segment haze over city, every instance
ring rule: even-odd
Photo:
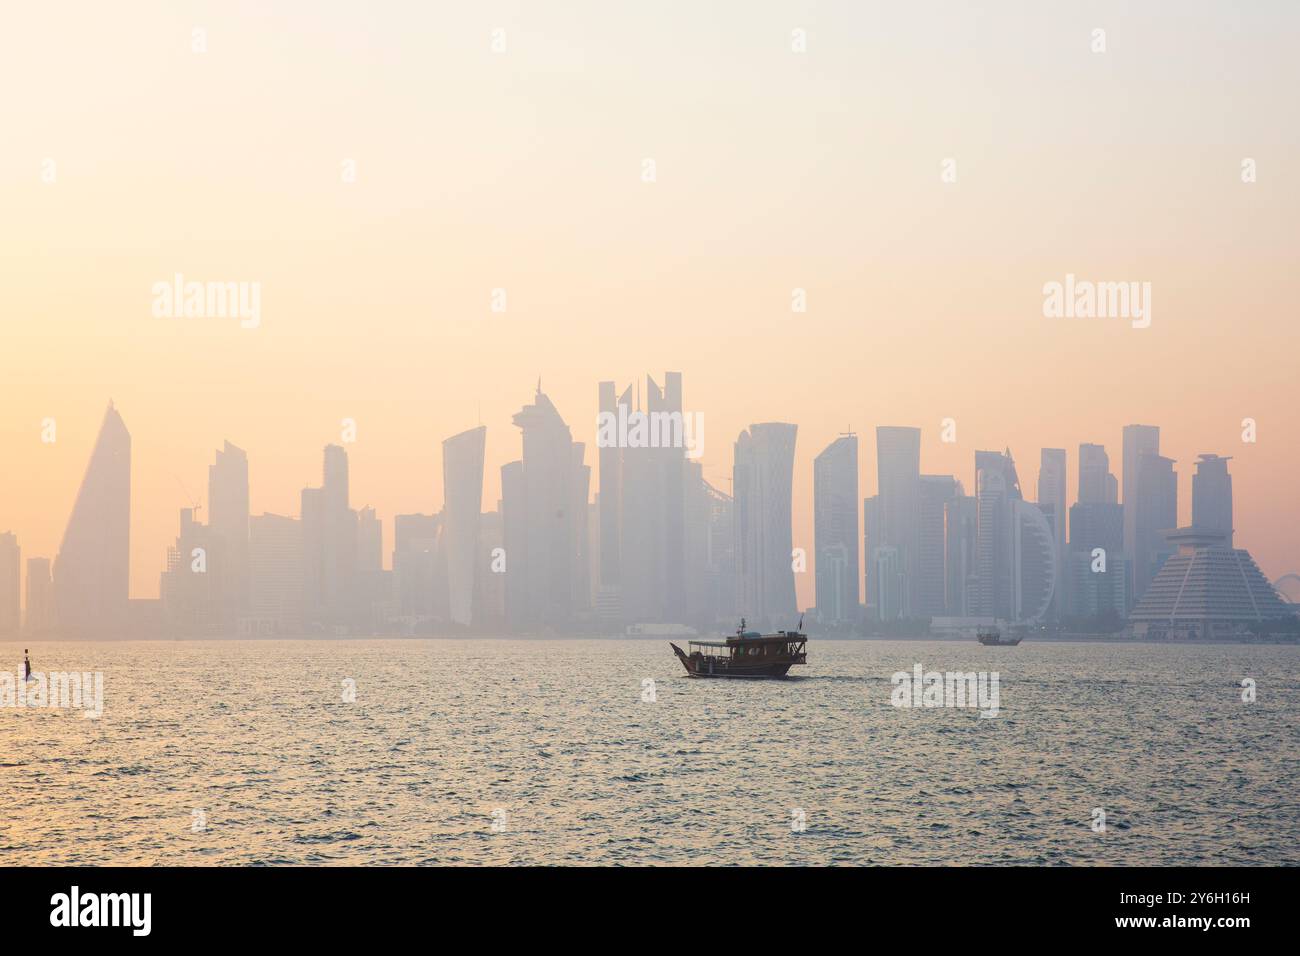
[[[1101,442],[1116,456],[1123,424],[1155,422],[1180,473],[1180,524],[1189,518],[1191,464],[1200,452],[1233,455],[1238,535],[1271,578],[1294,569],[1299,504],[1291,489],[1300,461],[1293,404],[1296,191],[1286,186],[1300,147],[1276,118],[1295,70],[1285,31],[1262,26],[1298,15],[1285,4],[1181,9],[1175,23],[1152,9],[1004,5],[988,10],[726,5],[613,10],[591,2],[537,17],[521,4],[376,12],[341,4],[315,4],[313,29],[296,35],[254,4],[150,6],[151,16],[129,25],[107,10],[76,7],[77,31],[62,31],[60,4],[18,11],[0,43],[0,79],[12,89],[39,75],[42,94],[6,103],[3,172],[0,248],[8,265],[0,422],[0,526],[18,534],[26,554],[54,555],[107,399],[123,410],[133,434],[131,595],[155,597],[179,508],[203,501],[205,467],[225,439],[249,452],[253,512],[297,513],[299,491],[318,477],[320,450],[353,418],[352,503],[376,508],[390,541],[393,514],[435,510],[442,496],[439,441],[480,422],[488,427],[484,510],[499,497],[499,466],[519,455],[511,417],[541,383],[593,460],[597,382],[681,370],[687,409],[706,415],[705,477],[725,491],[734,437],[753,421],[798,423],[792,537],[812,550],[812,459],[838,432],[898,423],[923,428],[922,470],[971,480],[974,450],[1010,448],[1030,488],[1041,448]],[[1068,275],[1152,283],[1153,323],[1043,317],[1043,287]],[[178,272],[196,280],[260,282],[263,312],[257,329],[227,318],[155,318],[150,289]],[[874,451],[863,442],[861,493],[873,493]],[[811,569],[797,578],[800,605],[812,602]],[[1098,23],[1110,39],[1103,56],[1088,47]],[[793,26],[806,30],[807,54],[791,54]],[[942,419],[956,420],[957,442],[939,442]],[[1242,157],[1258,162],[1258,181],[1242,183]],[[1258,442],[1240,440],[1245,417],[1258,421]],[[57,442],[40,441],[45,418],[57,421]],[[494,289],[508,293],[506,312],[491,312]],[[806,312],[792,312],[792,290],[806,290]],[[191,49],[196,24],[206,31],[206,52]],[[941,180],[945,159],[955,159],[956,182]],[[23,39],[58,32],[52,47]],[[499,27],[509,55],[492,52]]]
[[[808,867],[851,867],[877,912],[845,921],[916,937],[992,926],[1020,936],[1161,927],[1219,933],[1287,922],[1280,868],[1300,865],[1300,417],[1296,416],[1300,234],[1300,4],[1290,0],[902,0],[381,0],[44,0],[5,9],[0,49],[0,911],[13,931],[248,939],[374,936],[373,920],[426,933],[432,898],[491,923],[503,898],[520,926],[551,917],[561,869],[672,867],[657,924],[735,926],[748,896],[725,908],[680,888],[686,867],[788,867],[780,897],[789,922],[835,923],[802,911]],[[484,893],[411,867],[546,867],[542,893]],[[564,899],[619,914],[629,894],[602,874]]]

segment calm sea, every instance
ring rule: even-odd
[[[974,643],[813,641],[796,679],[754,682],[687,679],[665,641],[539,640],[30,643],[34,671],[102,671],[105,713],[96,721],[69,710],[0,708],[0,865],[61,864],[1300,864],[1300,648],[1292,646],[1045,644],[986,649]],[[998,671],[1001,713],[984,720],[972,709],[891,707],[891,675],[919,663],[927,670]],[[0,671],[21,672],[22,645],[0,644]],[[1255,681],[1256,701],[1243,703],[1243,678]]]

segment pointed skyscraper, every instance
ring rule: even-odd
[[[505,560],[509,562],[505,586],[506,611],[510,627],[518,632],[568,626],[590,603],[587,570],[587,503],[591,470],[584,462],[584,444],[572,441],[572,433],[547,395],[538,391],[533,402],[514,415],[513,422],[522,431],[523,459],[502,466],[502,507]]]
[[[54,567],[54,593],[59,628],[64,635],[92,638],[121,635],[126,629],[129,593],[130,473],[131,439],[120,415],[110,402],[72,511]]]

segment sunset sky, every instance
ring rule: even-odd
[[[1232,456],[1238,546],[1250,549],[1271,579],[1300,567],[1300,428],[1297,424],[1300,148],[1290,116],[1300,84],[1300,7],[1292,3],[1211,4],[927,3],[133,3],[129,20],[113,5],[50,2],[11,6],[0,41],[0,530],[14,530],[26,556],[54,557],[107,402],[115,401],[133,437],[132,596],[154,597],[181,506],[206,501],[207,466],[225,439],[249,452],[253,512],[298,513],[300,488],[320,482],[322,448],[353,418],[352,505],[377,508],[390,552],[393,515],[442,506],[440,440],[481,422],[488,428],[484,508],[496,508],[500,465],[521,453],[511,415],[530,400],[538,378],[595,463],[596,382],[683,372],[686,409],[705,416],[705,477],[727,491],[735,435],[753,421],[798,423],[793,540],[812,554],[812,458],[848,427],[861,435],[862,495],[875,493],[875,425],[921,426],[923,473],[956,474],[972,493],[974,450],[1011,448],[1028,498],[1034,498],[1040,447],[1067,448],[1073,501],[1079,442],[1103,442],[1120,478],[1122,425],[1159,424],[1163,453],[1178,460],[1180,521],[1190,520],[1193,461],[1203,451]],[[1043,285],[1066,277],[1152,283],[1153,323],[1043,317]],[[195,280],[261,282],[261,327],[244,330],[236,318],[155,318],[150,288],[178,273]],[[812,566],[798,578],[800,606],[812,603]],[[939,441],[943,418],[957,420],[957,443]],[[489,311],[493,288],[507,290],[507,312]],[[807,289],[807,313],[791,312],[793,288]],[[1241,441],[1245,417],[1258,421],[1258,442]],[[43,419],[57,420],[57,442],[41,442]],[[791,52],[792,30],[806,30],[807,53]],[[940,181],[944,159],[956,159],[957,182]],[[1256,160],[1257,182],[1241,182],[1244,158]],[[1093,29],[1105,29],[1106,52],[1092,53]],[[654,159],[658,181],[642,182],[643,159]],[[193,52],[194,29],[206,31],[207,53]]]

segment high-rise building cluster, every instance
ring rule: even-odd
[[[1178,529],[1176,462],[1161,455],[1159,428],[1134,424],[1123,428],[1122,477],[1117,481],[1104,446],[1087,443],[1078,448],[1076,500],[1068,504],[1066,449],[1042,448],[1035,501],[1026,500],[1011,451],[976,451],[970,485],[952,475],[922,474],[922,430],[892,425],[876,428],[876,494],[860,497],[858,435],[842,433],[813,459],[813,554],[794,546],[792,520],[797,425],[777,422],[752,423],[733,442],[729,493],[710,485],[688,441],[681,374],[624,386],[602,381],[596,390],[601,419],[620,427],[598,428],[595,481],[586,450],[539,383],[532,401],[513,415],[522,453],[501,467],[501,496],[493,511],[482,511],[487,429],[480,424],[442,442],[443,505],[436,513],[395,515],[390,566],[385,568],[383,523],[375,509],[351,505],[348,452],[341,444],[324,447],[319,485],[302,489],[299,515],[250,514],[248,455],[227,441],[209,464],[206,523],[198,503],[181,510],[156,602],[128,598],[131,438],[116,408],[108,406],[56,558],[29,557],[22,591],[22,553],[14,533],[0,533],[0,632],[96,638],[166,633],[178,637],[471,633],[650,633],[712,630],[744,616],[753,627],[786,628],[797,623],[796,574],[813,571],[815,596],[809,622],[824,632],[922,633],[987,620],[1069,629],[1117,630],[1127,621],[1134,633],[1173,638],[1232,637],[1293,615],[1244,550],[1234,548],[1232,485],[1227,456],[1200,455],[1192,481],[1192,526]]]
[[[937,618],[988,619],[1035,623],[1060,617],[1062,565],[1064,550],[1065,453],[1058,449],[1044,449],[1039,485],[1040,503],[1025,502],[1011,452],[976,451],[973,494],[953,475],[922,475],[920,469],[921,429],[883,426],[877,429],[878,495],[865,500],[866,613],[869,620],[886,631],[900,621]]]
[[[604,630],[652,630],[674,627],[704,629],[733,612],[743,582],[758,581],[751,572],[738,578],[740,563],[753,553],[738,545],[739,502],[749,503],[759,491],[751,485],[742,494],[739,458],[732,484],[735,497],[712,486],[704,477],[702,465],[690,457],[684,439],[685,408],[681,373],[667,372],[662,386],[647,374],[644,393],[634,384],[620,390],[612,380],[598,383],[599,415],[618,422],[669,423],[668,431],[652,441],[651,424],[646,424],[640,441],[635,430],[620,429],[598,446],[599,483],[591,513],[591,540],[596,543],[590,572],[595,626]],[[747,593],[760,594],[770,607],[779,601],[756,584]],[[788,543],[790,487],[786,480],[786,538]],[[791,575],[788,611],[794,610],[793,579]],[[793,436],[791,440],[790,474],[793,468]],[[755,620],[763,614],[755,607]]]
[[[1232,485],[1225,457],[1201,454],[1193,480],[1192,528],[1178,529],[1176,462],[1160,454],[1158,426],[1132,425],[1123,428],[1123,500],[1104,447],[1088,443],[1079,446],[1077,500],[1067,508],[1067,451],[1042,448],[1036,502],[1025,501],[1011,452],[976,451],[973,498],[954,477],[920,475],[918,429],[883,427],[877,430],[878,493],[865,501],[866,616],[883,630],[909,618],[981,619],[1089,630],[1117,630],[1127,620],[1133,633],[1180,637],[1222,637],[1259,631],[1262,624],[1291,616],[1292,608],[1281,601],[1246,551],[1232,548]],[[1178,574],[1201,574],[1198,592],[1179,585]]]

